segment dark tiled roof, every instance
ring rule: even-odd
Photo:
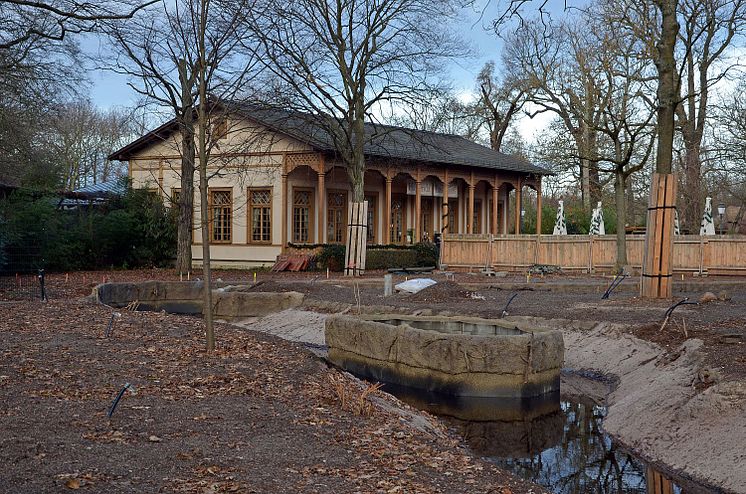
[[[412,160],[423,162],[470,166],[543,175],[552,173],[548,170],[532,164],[526,160],[516,156],[504,154],[456,135],[410,129],[380,124],[365,123],[366,141],[364,145],[365,154],[372,157]],[[329,116],[315,115],[273,107],[239,104],[227,104],[231,110],[281,133],[288,135],[320,151],[334,153],[336,149],[331,131],[333,119]],[[111,155],[109,159],[126,160],[134,153],[156,139],[162,139],[164,135],[176,129],[175,122],[171,121],[154,130]]]
[[[366,141],[364,147],[366,155],[371,156],[447,164],[463,165],[544,175],[552,171],[532,164],[520,157],[505,154],[474,142],[457,135],[417,130],[380,124],[365,123]],[[237,110],[243,115],[278,131],[289,135],[317,149],[334,153],[335,147],[331,133],[330,117],[320,116],[274,108],[239,105]]]

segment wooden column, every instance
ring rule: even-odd
[[[385,193],[386,195],[385,206],[384,225],[383,234],[384,244],[388,244],[391,243],[391,237],[390,239],[391,229],[391,205],[392,185],[393,179],[387,176],[386,177]]]
[[[442,215],[441,220],[442,224],[441,228],[441,232],[443,235],[448,233],[449,227],[449,217],[448,194],[448,188],[449,184],[448,175],[448,170],[445,170],[444,175],[443,201],[442,204]]]
[[[473,231],[474,215],[474,198],[475,188],[473,172],[471,178],[469,185],[468,209],[467,228],[467,233],[471,234],[475,232]]]
[[[536,187],[537,195],[537,208],[536,219],[537,223],[536,228],[536,234],[541,236],[542,230],[541,232],[542,218],[542,189],[540,180]]]
[[[421,181],[419,178],[419,171],[416,183],[415,208],[415,228],[414,239],[415,243],[420,242],[421,238]]]
[[[469,183],[469,217],[465,220],[467,220],[467,228],[466,233],[474,233],[474,185]]]
[[[288,232],[288,176],[283,170],[281,177],[281,196],[282,204],[281,208],[282,214],[282,247],[283,251],[287,246]]]
[[[492,196],[492,219],[491,230],[492,234],[498,234],[498,217],[497,219],[498,211],[498,192],[497,181],[496,179],[493,187]]]
[[[521,234],[520,228],[521,224],[521,189],[522,187],[519,179],[517,186],[515,190],[515,234]]]
[[[325,174],[323,169],[323,165],[321,163],[318,174],[317,195],[316,199],[317,207],[316,206],[317,214],[317,243],[324,243],[325,241],[324,237],[325,201]]]

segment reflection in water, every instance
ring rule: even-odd
[[[559,441],[554,445],[527,457],[490,456],[490,460],[515,474],[544,486],[558,494],[605,493],[646,493],[646,465],[625,452],[618,449],[608,436],[602,432],[601,423],[605,413],[605,408],[597,405],[563,401],[561,405],[562,426]]]
[[[453,398],[386,384],[384,390],[393,394],[411,405],[438,415],[453,424],[474,452],[521,477],[544,486],[555,494],[619,494],[623,493],[680,494],[682,490],[661,474],[621,449],[600,428],[607,409],[596,404],[562,400],[555,394],[540,399],[522,400],[502,400],[471,398]]]

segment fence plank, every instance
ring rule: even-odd
[[[560,236],[542,235],[539,240],[536,235],[495,235],[490,239],[489,235],[450,234],[445,236],[441,245],[443,264],[455,269],[480,269],[490,264],[494,270],[523,271],[535,263],[560,266],[565,271],[593,271],[608,272],[614,268],[616,259],[616,235],[601,236],[575,235]],[[746,274],[746,236],[711,237],[689,236],[674,236],[672,264],[673,271],[679,273]],[[628,235],[626,239],[628,263],[633,270],[640,271],[642,267],[645,239],[642,235]]]

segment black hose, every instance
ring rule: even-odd
[[[602,301],[604,299],[608,299],[613,290],[620,285],[623,280],[629,275],[623,272],[618,274],[607,289],[602,297]]]
[[[687,297],[682,300],[676,303],[667,309],[664,315],[664,319],[670,317],[674,310],[678,307],[682,305],[698,305],[698,302],[690,302],[688,297]]]
[[[508,313],[507,311],[509,306],[513,300],[514,299],[517,297],[518,293],[516,292],[509,298],[502,312],[501,317],[503,317],[507,315]]]
[[[119,402],[123,396],[126,391],[126,390],[130,388],[130,383],[126,383],[123,387],[119,392],[113,402],[107,413],[107,415],[110,419],[114,412]]]

